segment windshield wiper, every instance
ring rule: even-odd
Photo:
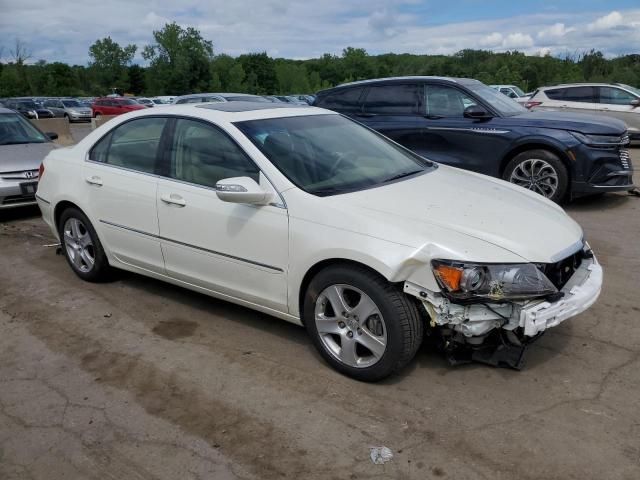
[[[440,115],[436,115],[428,114],[423,116],[425,117],[423,118],[432,119],[440,119],[444,118],[444,117]]]
[[[423,172],[425,170],[415,170],[413,171],[405,172],[397,174],[386,179],[382,181],[382,183],[386,183],[403,178]]]
[[[43,143],[41,142],[22,141],[7,141],[9,142],[4,142],[0,143],[0,145],[13,145],[19,144],[38,143]]]

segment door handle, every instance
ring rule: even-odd
[[[97,186],[102,186],[103,184],[103,182],[101,178],[97,176],[90,176],[85,179],[87,183]]]
[[[165,203],[182,207],[186,206],[186,201],[180,195],[176,194],[163,194],[160,198]]]

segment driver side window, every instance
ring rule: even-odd
[[[259,183],[259,169],[247,156],[225,133],[211,125],[199,121],[184,119],[177,119],[170,154],[170,177],[182,181],[197,185],[214,188],[217,182],[225,178],[240,177],[249,177]]]
[[[440,85],[426,85],[425,93],[426,115],[445,117],[457,117],[462,118],[464,115],[464,111],[467,107],[478,104],[475,100],[457,89],[452,87]]]

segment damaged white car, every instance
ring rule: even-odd
[[[360,380],[377,381],[404,367],[414,356],[426,335],[433,336],[451,361],[473,360],[520,368],[525,347],[547,329],[583,311],[596,301],[602,285],[602,270],[578,226],[560,207],[536,194],[503,181],[433,163],[414,154],[377,133],[338,114],[315,108],[240,102],[178,106],[163,111],[151,109],[120,116],[96,130],[73,148],[53,151],[43,163],[37,197],[44,218],[60,241],[68,263],[80,278],[97,281],[116,268],[130,270],[246,306],[304,326],[324,359],[338,370]]]

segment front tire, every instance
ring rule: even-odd
[[[412,360],[422,342],[424,326],[417,307],[400,289],[372,271],[358,266],[340,265],[326,268],[317,274],[311,282],[304,298],[303,317],[308,332],[315,346],[327,363],[340,372],[356,379],[370,382],[380,380],[400,370]]]
[[[557,203],[561,202],[566,197],[569,186],[569,175],[566,167],[557,155],[547,150],[536,149],[523,152],[515,156],[507,165],[503,174],[503,179],[510,182],[533,191]]]
[[[72,269],[81,279],[91,282],[99,282],[109,279],[110,269],[106,255],[99,239],[87,216],[77,208],[68,208],[62,213],[58,225],[58,229],[63,251],[68,263]]]

